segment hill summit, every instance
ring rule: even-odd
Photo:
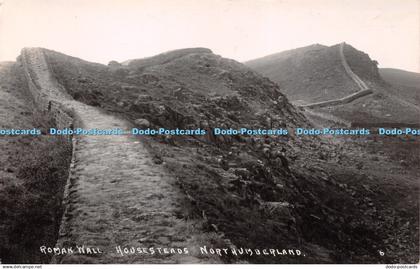
[[[318,44],[274,54],[246,62],[245,64],[274,81],[280,86],[290,100],[297,105],[304,105],[332,101],[326,108],[316,109],[320,112],[329,114],[350,122],[367,124],[396,122],[415,123],[420,109],[409,100],[409,95],[401,91],[397,91],[389,84],[383,80],[377,67],[378,62],[371,59],[369,55],[345,43],[331,46],[324,46]],[[363,88],[370,89],[371,93],[357,95]],[[345,100],[349,102],[333,102],[337,100]],[[356,98],[347,98],[355,95]]]
[[[317,44],[274,54],[246,62],[245,64],[279,84],[291,100],[301,100],[309,102],[325,101],[331,99],[339,98],[359,90],[352,80],[346,73],[342,65],[342,60],[340,56],[340,45],[328,46]],[[377,68],[375,62],[370,59],[368,55],[353,48],[351,45],[344,44],[344,54],[348,63],[356,74],[365,79],[378,81],[380,80]]]

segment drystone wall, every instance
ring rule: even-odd
[[[344,48],[345,44],[344,42],[340,44],[339,50],[341,62],[344,69],[348,76],[358,85],[359,91],[352,94],[346,96],[342,98],[313,103],[308,104],[300,105],[300,107],[311,108],[316,108],[341,105],[349,103],[355,100],[365,96],[373,93],[373,92],[360,77],[353,72],[348,64],[344,54]]]
[[[23,68],[26,79],[27,80],[28,88],[33,99],[35,105],[39,111],[49,113],[56,122],[56,127],[61,129],[73,127],[74,118],[72,115],[71,109],[65,107],[54,99],[56,94],[51,95],[51,91],[43,88],[38,84],[38,79],[35,72],[30,68],[32,63],[40,60],[44,60],[43,65],[39,64],[41,66],[43,66],[45,72],[51,74],[47,63],[41,49],[35,50],[35,52],[27,49],[23,49],[20,58],[21,64]],[[68,95],[66,98],[70,98]]]

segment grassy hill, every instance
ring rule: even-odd
[[[344,97],[359,90],[356,85],[344,71],[340,58],[338,45],[330,46],[313,45],[306,47],[271,55],[246,62],[245,64],[279,84],[286,96],[296,103],[301,104],[330,100]],[[334,116],[355,124],[400,123],[416,123],[420,110],[416,103],[409,99],[417,95],[411,91],[403,91],[383,80],[377,67],[377,62],[373,60],[365,53],[345,44],[344,49],[344,56],[353,72],[359,76],[373,91],[373,93],[348,104],[318,109],[314,109],[318,112]]]
[[[399,94],[403,99],[416,105],[420,105],[420,74],[418,73],[401,70],[397,69],[389,68],[380,68],[379,71],[382,78],[387,82],[392,85],[391,89],[395,91],[394,95]]]
[[[132,68],[142,68],[155,65],[162,64],[166,63],[189,54],[196,53],[211,53],[213,52],[209,49],[205,48],[188,48],[184,49],[181,49],[167,52],[159,54],[160,55],[139,59],[126,60],[120,64],[124,65],[128,65]]]
[[[384,177],[399,175],[402,168],[399,161],[389,161],[381,155],[377,156],[376,149],[367,149],[365,141],[332,142],[323,139],[289,136],[209,136],[168,136],[140,137],[141,141],[147,144],[155,162],[162,165],[177,178],[179,187],[185,194],[187,202],[186,212],[180,212],[180,217],[201,219],[204,229],[220,234],[213,241],[214,246],[225,247],[230,244],[245,248],[299,248],[305,253],[305,257],[281,256],[224,257],[226,262],[237,262],[243,259],[257,263],[312,263],[345,262],[358,263],[404,261],[413,260],[416,245],[409,238],[415,238],[417,204],[413,201],[417,190],[410,181],[396,185],[389,185]],[[214,54],[209,50],[193,49],[172,52],[144,59],[130,61],[122,65],[112,61],[108,66],[88,62],[53,51],[45,50],[51,69],[58,80],[76,100],[98,107],[127,119],[135,126],[140,122],[154,128],[203,128],[209,130],[213,127],[238,128],[287,128],[311,126],[305,116],[289,102],[279,86],[241,63]],[[387,244],[397,244],[398,238],[404,238],[403,251],[390,254],[385,258],[378,256],[377,248],[387,248]],[[389,197],[388,193],[406,193],[403,204],[394,207],[399,195]],[[413,156],[412,147],[401,148],[402,156]],[[396,231],[392,223],[406,223],[411,222],[406,228]],[[414,168],[405,176],[411,179]],[[374,167],[386,167],[372,172]],[[380,190],[374,193],[370,189]]]
[[[410,87],[415,87],[419,88],[420,82],[420,74],[415,72],[412,72],[398,69],[390,68],[380,68],[379,71],[383,79],[389,83],[396,85],[400,85]]]
[[[341,65],[339,54],[338,46],[329,47],[317,44],[309,46],[279,53],[246,62],[245,64],[250,67],[279,84],[289,99],[293,101],[300,100],[307,102],[316,102],[339,98],[352,93],[358,90],[351,79],[345,73]]]

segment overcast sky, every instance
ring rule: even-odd
[[[216,53],[239,61],[243,61],[294,48],[316,43],[331,45],[344,41],[365,52],[378,61],[381,67],[392,67],[419,72],[419,62],[420,28],[419,24],[420,0],[149,0],[0,0],[0,61],[15,59],[23,47],[44,47],[95,62],[107,63],[111,60],[122,61],[128,59],[145,57],[174,49],[189,47],[208,47]]]

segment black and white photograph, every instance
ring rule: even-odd
[[[294,265],[313,268],[322,264],[365,266],[380,268],[417,268],[419,260],[420,104],[420,0],[0,0],[0,268],[84,268],[84,263],[123,269],[128,264],[139,266],[158,264],[228,265],[275,264],[280,267]]]

